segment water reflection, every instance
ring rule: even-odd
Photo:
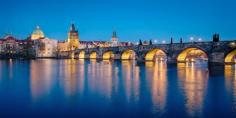
[[[232,96],[232,100],[233,104],[232,107],[235,112],[236,110],[236,64],[232,64],[234,65],[225,65],[225,71],[224,69],[225,76],[225,80],[227,91],[229,94],[230,95],[232,95],[231,98]]]
[[[187,64],[186,66],[186,63],[178,63],[177,67],[178,69],[179,86],[183,91],[185,98],[185,105],[187,110],[186,110],[189,115],[193,117],[194,116],[201,116],[203,112],[203,102],[206,92],[209,73],[207,68],[200,66],[196,66],[195,63]]]
[[[79,95],[83,94],[84,84],[84,72],[83,74],[84,68],[84,61],[82,60],[68,59],[70,60],[65,60],[65,61],[61,63],[64,63],[60,65],[63,66],[59,68],[60,70],[59,74],[60,76],[60,84],[64,90],[65,94],[69,97],[72,96]]]
[[[34,99],[39,99],[40,97],[47,96],[51,91],[53,82],[53,78],[55,78],[52,73],[54,68],[53,67],[53,60],[33,60],[31,61],[30,70],[30,85],[32,97]]]
[[[156,61],[158,62],[147,62],[145,63],[146,67],[146,78],[149,82],[147,83],[151,85],[151,94],[153,106],[153,111],[156,112],[163,112],[166,106],[166,102],[167,86],[167,64],[165,62],[161,61]]]
[[[96,60],[90,60],[90,64],[88,64],[88,83],[87,81],[89,91],[93,93],[91,94],[98,94],[103,96],[109,99],[111,97],[112,89],[112,77],[115,72],[113,74],[113,67],[112,62],[108,60],[106,61],[97,62]]]
[[[152,62],[138,63],[134,61],[112,61],[106,60],[102,61],[90,60],[73,60],[75,59],[65,60],[39,59],[40,60],[22,61],[0,61],[0,94],[1,102],[0,111],[13,114],[19,110],[23,115],[28,114],[33,114],[43,113],[47,115],[56,114],[59,116],[76,116],[78,115],[92,117],[111,117],[115,115],[115,117],[159,117],[208,117],[233,116],[236,112],[236,65],[226,65],[223,71],[225,75],[220,74],[216,76],[212,76],[205,65],[199,65],[195,63],[180,63],[176,66],[167,64],[162,62]],[[217,68],[211,73],[219,73]]]
[[[121,62],[122,66],[121,68],[122,74],[122,79],[124,83],[122,83],[126,86],[124,86],[126,99],[129,103],[132,99],[133,100],[136,102],[138,101],[140,96],[139,95],[139,91],[140,79],[139,77],[140,69],[137,65],[136,67],[136,62],[133,60],[128,60],[130,61],[126,60],[128,61],[123,61]]]

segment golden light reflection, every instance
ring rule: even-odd
[[[235,49],[228,54],[227,55],[225,58],[225,63],[236,63],[236,49]]]
[[[192,64],[188,66],[184,63],[178,63],[177,67],[178,71],[179,85],[183,91],[184,95],[185,93],[186,100],[186,104],[185,104],[188,114],[192,116],[201,115],[203,110],[203,101],[206,93],[206,89],[209,76],[209,73],[207,68],[204,68],[196,66],[196,64],[192,62]]]
[[[167,57],[166,56],[165,52],[159,49],[154,49],[150,51],[146,54],[145,59],[147,61],[161,61],[166,60]]]
[[[83,90],[83,83],[84,79],[82,74],[82,78],[78,78],[78,71],[83,71],[84,65],[83,61],[79,60],[65,60],[63,64],[62,63],[63,69],[62,67],[59,74],[62,78],[63,77],[61,81],[62,81],[63,84],[61,85],[64,89],[65,93],[68,98],[77,94],[77,91],[81,91]],[[79,93],[81,94],[83,92]],[[80,72],[79,75],[80,73],[81,74]]]
[[[134,60],[135,59],[135,55],[136,55],[134,51],[132,50],[127,50],[123,52],[121,56],[121,59],[124,60]]]
[[[234,65],[225,65],[224,73],[225,75],[225,85],[226,83],[227,92],[232,93],[233,97],[233,108],[235,111],[236,107],[236,64],[232,64]]]
[[[140,96],[139,94],[140,90],[139,91],[140,83],[140,79],[139,72],[140,74],[140,69],[137,65],[136,67],[136,62],[131,60],[123,61],[121,62],[122,66],[122,77],[125,87],[124,85],[126,99],[128,102],[133,101],[137,102],[138,101]]]
[[[114,59],[114,55],[112,51],[107,51],[109,52],[105,52],[103,55],[103,59],[106,60],[110,59]]]
[[[96,59],[97,57],[97,53],[95,52],[91,52],[90,57],[90,59]]]
[[[33,60],[31,61],[30,70],[30,75],[31,81],[30,79],[31,94],[33,99],[35,100],[39,99],[48,94],[49,94],[52,88],[53,79],[52,70],[55,69],[51,67],[53,67],[53,60],[47,59],[43,60]]]
[[[208,57],[206,53],[203,51],[197,48],[187,48],[178,55],[177,60],[179,62],[188,62],[203,61],[208,61]]]
[[[111,98],[112,90],[112,79],[113,74],[114,74],[112,70],[113,70],[113,66],[112,62],[108,60],[100,62],[98,62],[95,60],[90,60],[90,64],[88,66],[88,83],[87,81],[89,91],[95,94],[98,94],[103,96],[109,99]]]
[[[146,70],[146,77],[151,86],[151,90],[153,106],[153,111],[155,112],[162,111],[164,110],[166,105],[167,83],[167,64],[165,62],[161,61],[159,62],[145,62]]]

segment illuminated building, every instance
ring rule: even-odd
[[[27,56],[28,50],[29,49],[28,44],[31,42],[27,40],[21,40],[17,39],[14,37],[10,35],[8,35],[2,39],[0,39],[0,57],[3,58],[10,58],[25,57]]]
[[[57,55],[57,47],[58,41],[56,40],[51,39],[47,38],[43,38],[43,39],[36,40],[34,41],[35,45],[36,57],[41,58],[49,58],[56,57]]]
[[[69,49],[69,43],[65,41],[60,41],[62,42],[58,41],[58,46],[57,44],[58,48],[58,52],[64,51],[68,51]]]
[[[47,38],[45,38],[45,36],[43,32],[38,25],[35,30],[34,32],[33,30],[32,36],[31,34],[30,40],[34,42],[33,47],[34,47],[33,50],[35,53],[35,57],[42,58],[47,57],[45,58],[52,57],[56,57],[57,55],[57,45],[58,41],[56,40],[51,39]]]
[[[81,49],[86,48],[90,48],[103,47],[110,47],[110,44],[108,42],[104,41],[80,41],[80,47],[79,48]]]
[[[31,40],[35,40],[39,39],[44,38],[44,34],[42,30],[41,30],[39,26],[37,26],[34,32],[33,32],[31,36]]]
[[[72,24],[70,30],[68,34],[68,38],[69,48],[72,50],[79,48],[79,39],[78,32],[75,28],[75,26],[76,25]]]

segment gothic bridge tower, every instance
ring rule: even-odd
[[[79,47],[79,37],[78,30],[75,29],[75,25],[73,24],[72,23],[70,30],[68,34],[68,38],[69,48],[72,50],[80,48]]]

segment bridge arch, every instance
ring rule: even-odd
[[[77,57],[80,59],[85,59],[85,51],[83,50],[79,52]]]
[[[92,51],[89,56],[90,59],[96,59],[97,57],[97,52],[96,51]]]
[[[208,56],[207,52],[200,48],[196,47],[190,47],[186,48],[179,53],[177,57],[177,62],[188,62],[203,61],[208,61]]]
[[[236,63],[236,49],[234,49],[228,53],[225,57],[224,62],[227,63]]]
[[[121,55],[121,60],[135,60],[136,58],[136,54],[134,50],[129,49],[124,51],[123,51]]]
[[[111,51],[105,51],[107,52],[103,53],[103,59],[105,60],[114,59],[114,53]]]
[[[153,49],[147,52],[145,56],[145,61],[158,61],[167,60],[167,56],[166,52],[165,52],[161,49],[156,48],[154,49]]]

